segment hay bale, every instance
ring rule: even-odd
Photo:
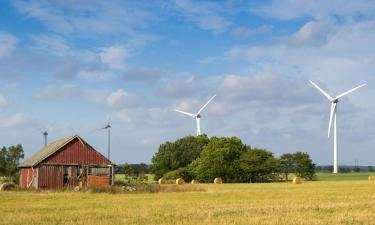
[[[176,178],[176,183],[177,185],[181,185],[185,183],[185,182],[182,178],[178,178],[177,180]]]
[[[368,179],[370,181],[375,180],[375,176],[369,176]]]
[[[222,184],[223,182],[221,178],[219,177],[218,177],[214,179],[214,183],[217,184]]]
[[[194,179],[191,181],[191,184],[199,184],[199,181]]]
[[[299,177],[294,177],[293,180],[293,184],[302,184],[302,179]]]
[[[76,186],[74,189],[75,192],[81,191],[79,190],[81,189],[80,186]]]
[[[158,184],[165,184],[165,179],[164,178],[160,178],[158,181]]]
[[[16,187],[15,184],[11,183],[4,183],[0,185],[0,191],[9,191],[15,188]]]

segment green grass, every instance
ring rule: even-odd
[[[375,182],[355,180],[347,181],[324,181],[304,182],[300,186],[289,183],[239,184],[224,184],[220,185],[208,184],[200,184],[199,187],[204,188],[206,192],[161,193],[151,194],[142,193],[134,194],[83,193],[46,191],[40,192],[0,192],[0,224],[138,224],[142,225],[159,224],[289,224],[374,224],[375,218],[374,210],[375,192]]]
[[[329,180],[333,181],[348,180],[367,180],[369,175],[375,175],[375,172],[356,172],[352,172],[350,173],[340,173],[336,174],[330,173],[317,173],[317,178],[320,180]]]
[[[124,174],[115,174],[115,181],[125,181],[125,177]],[[145,174],[147,177],[148,178],[147,183],[154,183],[157,181],[154,181],[154,175],[152,174]]]

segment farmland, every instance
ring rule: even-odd
[[[336,180],[305,182],[301,185],[294,185],[290,183],[234,184],[224,184],[220,185],[204,184],[199,185],[206,192],[160,193],[115,194],[101,193],[83,193],[46,191],[40,192],[0,192],[0,199],[2,203],[0,210],[0,224],[155,224],[373,224],[375,218],[373,201],[375,201],[375,182],[364,180],[352,180]]]

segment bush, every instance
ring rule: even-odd
[[[177,180],[175,179],[181,178],[185,180],[186,181],[188,181],[192,180],[192,176],[190,172],[186,167],[183,167],[176,170],[171,171],[167,173],[163,176],[164,179],[169,180]]]

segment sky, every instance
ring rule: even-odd
[[[107,132],[99,129],[112,117],[111,160],[117,163],[149,163],[160,144],[196,133],[195,120],[173,110],[178,109],[194,113],[213,95],[218,95],[201,114],[201,130],[209,136],[236,136],[252,147],[266,148],[278,156],[286,152],[304,151],[309,153],[316,164],[327,165],[333,162],[333,140],[327,138],[330,104],[307,80],[313,80],[329,93],[334,96],[363,83],[368,85],[339,100],[338,109],[339,164],[352,165],[356,159],[360,165],[375,165],[375,87],[375,2],[363,0],[300,1],[290,0],[244,1],[238,0],[216,1],[168,0],[163,1],[39,0],[1,0],[0,5],[0,143],[5,146],[23,144],[26,158],[41,149],[45,143],[40,130],[49,130],[48,140],[52,141],[74,134],[79,135],[105,156],[107,152]]]

